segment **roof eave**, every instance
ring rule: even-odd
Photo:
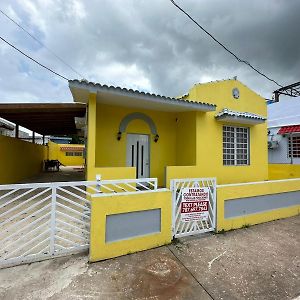
[[[216,120],[224,122],[233,123],[243,124],[252,125],[256,125],[260,124],[265,123],[266,120],[264,119],[253,118],[247,117],[242,117],[226,115],[222,115],[224,116],[216,116]]]
[[[208,103],[190,101],[167,97],[153,94],[136,91],[129,89],[117,87],[111,87],[104,85],[75,81],[69,81],[69,86],[73,96],[72,88],[85,89],[89,91],[89,93],[95,93],[95,94],[103,92],[111,94],[118,96],[127,96],[133,97],[155,103],[167,104],[168,105],[180,107],[185,107],[189,110],[201,111],[203,112],[216,111],[216,105]],[[87,102],[87,99],[83,99],[82,101]]]

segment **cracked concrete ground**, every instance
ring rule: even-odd
[[[177,242],[171,245],[96,263],[88,264],[86,255],[77,255],[0,270],[0,299],[103,299],[107,300],[122,299],[233,299],[299,299],[300,291],[300,215],[296,217],[275,221],[221,234],[208,234],[181,239]]]

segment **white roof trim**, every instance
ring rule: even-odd
[[[216,115],[215,118],[219,121],[225,122],[236,123],[254,125],[264,123],[266,120],[266,118],[256,114],[247,112],[241,112],[233,111],[229,109],[225,108]]]
[[[76,89],[81,90],[85,90],[91,93],[95,93],[104,94],[112,96],[130,97],[130,98],[139,100],[141,104],[151,103],[154,105],[160,105],[174,110],[189,111],[204,111],[202,112],[215,111],[216,109],[216,105],[208,103],[193,101],[178,99],[159,95],[142,92],[124,88],[102,85],[84,81],[73,80],[69,82],[69,86],[73,95]],[[123,101],[119,101],[119,104],[127,104]],[[87,102],[87,100],[81,99],[81,101]],[[117,102],[117,99],[114,100]]]

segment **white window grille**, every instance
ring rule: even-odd
[[[291,157],[291,154],[293,158],[300,158],[300,135],[296,135],[296,136],[289,137],[288,142],[288,157]]]
[[[250,128],[246,127],[223,126],[223,165],[230,165],[234,166],[245,165],[249,165],[249,129]]]

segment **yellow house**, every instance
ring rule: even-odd
[[[47,156],[49,160],[57,160],[61,163],[66,166],[83,166],[85,162],[83,152],[84,154],[84,145],[72,144],[59,144],[49,141],[48,144],[48,154]]]
[[[69,86],[75,102],[83,102],[87,104],[87,180],[94,180],[98,174],[104,179],[137,178],[157,177],[160,186],[168,186],[171,178],[205,177],[217,177],[218,183],[229,183],[268,180],[267,135],[266,119],[267,113],[267,107],[264,99],[239,81],[235,79],[227,80],[195,85],[191,88],[188,94],[179,98],[173,98],[82,81],[74,80],[69,81]]]

